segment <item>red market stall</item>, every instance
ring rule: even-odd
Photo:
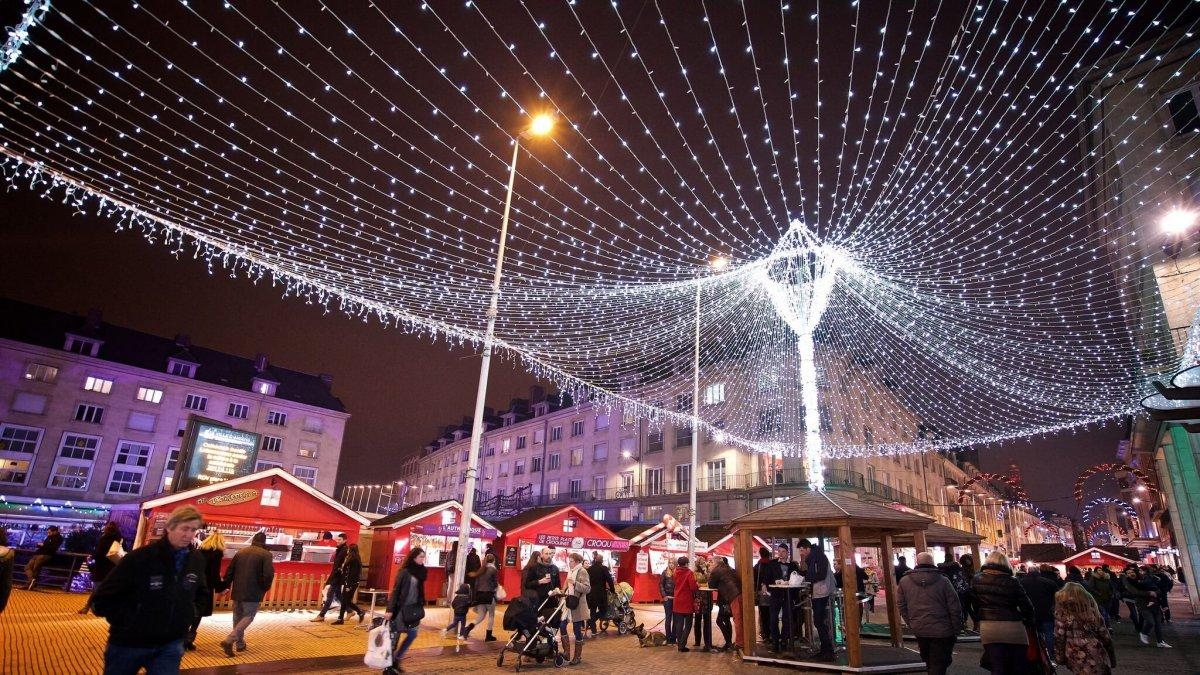
[[[666,517],[664,521],[648,528],[638,525],[621,530],[617,536],[629,539],[630,545],[625,564],[615,571],[616,579],[630,584],[634,589],[633,602],[657,602],[662,600],[659,590],[659,581],[669,559],[687,555],[687,528],[681,525],[671,517]],[[732,568],[734,564],[734,539],[725,527],[720,525],[698,526],[694,549],[698,557],[712,558],[723,555]],[[754,537],[755,547],[768,545],[760,538]]]
[[[210,531],[220,531],[226,539],[226,561],[242,548],[246,547],[255,533],[262,531],[267,534],[267,547],[273,554],[277,578],[292,574],[291,579],[305,579],[305,584],[293,583],[288,598],[294,601],[317,600],[335,548],[322,541],[323,532],[344,533],[349,543],[358,543],[361,529],[370,521],[279,468],[272,469],[226,481],[152,499],[142,504],[136,540],[138,546],[162,537],[169,514],[180,506],[190,505],[196,507],[204,517],[205,528]]]
[[[554,562],[563,574],[568,568],[568,556],[573,552],[580,552],[590,561],[593,551],[599,551],[606,564],[612,569],[619,568],[623,552],[629,549],[629,542],[616,536],[613,532],[574,505],[534,508],[495,524],[504,533],[496,549],[501,553],[500,581],[509,597],[516,597],[521,591],[521,570],[534,552],[546,546],[556,546]]]
[[[425,597],[430,600],[444,597],[447,578],[446,566],[459,535],[462,516],[462,506],[457,500],[417,504],[372,522],[370,526],[373,536],[368,580],[372,588],[388,589],[403,562],[404,557],[413,546],[425,549],[428,573],[425,585]],[[492,524],[473,513],[469,543],[482,558],[487,547],[501,535]]]
[[[1113,570],[1120,570],[1131,564],[1139,564],[1138,560],[1122,556],[1109,550],[1097,547],[1092,547],[1064,558],[1061,563],[1064,567],[1072,566],[1082,569],[1089,569],[1107,565]]]

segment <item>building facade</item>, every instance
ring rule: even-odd
[[[332,494],[348,413],[331,391],[331,377],[299,373],[270,364],[265,354],[251,360],[195,346],[183,335],[168,339],[104,323],[97,311],[83,317],[0,299],[0,491],[10,509],[35,504],[48,508],[93,507],[135,502],[169,490],[189,416],[206,417],[261,436],[257,468],[280,467],[323,492]],[[4,510],[0,516],[11,521],[13,514]]]

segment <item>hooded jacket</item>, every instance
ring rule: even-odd
[[[672,610],[674,614],[691,614],[696,611],[695,594],[698,588],[694,573],[686,567],[677,567],[674,578],[674,599]]]
[[[957,635],[962,625],[962,609],[958,594],[949,580],[933,565],[919,565],[903,576],[897,587],[897,596],[900,613],[918,638],[943,638]]]
[[[207,592],[204,557],[195,550],[184,553],[182,571],[176,572],[176,552],[165,537],[152,543],[129,552],[92,594],[94,612],[110,623],[109,644],[136,647],[159,647],[184,638],[195,615],[195,598],[197,593]]]

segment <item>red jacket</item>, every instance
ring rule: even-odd
[[[696,611],[695,600],[695,592],[699,589],[693,572],[685,567],[676,569],[674,580],[675,584],[675,593],[672,611],[676,614],[691,614]]]

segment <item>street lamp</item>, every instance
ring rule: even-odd
[[[695,333],[694,350],[692,432],[691,455],[691,474],[689,482],[689,533],[687,553],[689,561],[694,561],[696,530],[697,504],[699,435],[698,431],[699,413],[699,399],[701,316],[701,282],[698,278],[696,285],[695,304]],[[706,265],[710,272],[720,272],[728,266],[728,260],[723,257],[716,257]]]
[[[474,507],[474,498],[483,428],[483,416],[494,336],[507,234],[521,139],[526,137],[545,136],[553,129],[554,119],[549,115],[543,114],[534,117],[529,127],[513,139],[513,153],[511,161],[505,202],[499,235],[497,253],[483,346],[480,372],[467,465],[465,489],[454,576],[451,589],[458,588],[463,582],[468,544]]]
[[[1198,217],[1196,212],[1178,208],[1175,208],[1163,215],[1160,220],[1159,224],[1163,231],[1170,235],[1181,235],[1185,233],[1196,224]]]

